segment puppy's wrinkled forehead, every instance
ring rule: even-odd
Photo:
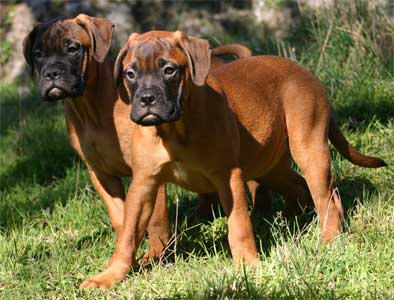
[[[51,50],[62,49],[64,46],[65,39],[76,40],[80,42],[81,44],[86,46],[90,43],[90,39],[88,33],[80,26],[70,20],[66,19],[64,20],[59,20],[45,24],[43,24],[38,33],[39,38],[36,41],[36,46],[40,46],[47,50]]]
[[[171,39],[161,38],[148,38],[150,39],[138,40],[131,45],[125,58],[125,62],[127,62],[127,65],[131,65],[139,70],[143,72],[152,72],[156,70],[161,67],[163,63],[167,61],[171,61],[179,65],[185,65],[187,62],[185,56],[178,46],[175,40]]]

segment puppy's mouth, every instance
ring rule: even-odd
[[[168,112],[164,112],[154,107],[149,107],[142,110],[137,109],[131,110],[130,116],[131,120],[136,123],[143,126],[157,126],[162,124],[179,120],[182,114],[182,110],[178,110],[173,106]]]
[[[54,86],[49,89],[48,90],[46,94],[46,99],[50,101],[55,101],[63,99],[66,97],[66,92],[62,89],[58,87]]]
[[[49,102],[53,102],[66,99],[67,98],[72,98],[82,96],[85,89],[85,86],[80,84],[74,84],[73,86],[69,86],[61,84],[52,83],[46,87],[42,89],[42,96],[43,100]]]
[[[148,112],[150,113],[148,113],[137,121],[136,123],[137,123],[143,126],[156,126],[162,124],[164,121],[161,117],[155,114]]]

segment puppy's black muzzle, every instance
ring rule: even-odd
[[[162,110],[163,94],[159,88],[152,87],[154,88],[146,88],[136,92],[134,99],[133,110],[131,113],[131,119],[135,122],[141,125],[146,126],[152,126],[159,125],[164,122],[160,115]]]
[[[43,100],[52,102],[53,101],[62,100],[68,97],[74,97],[82,95],[84,88],[84,82],[80,76],[77,73],[73,74],[69,67],[60,62],[51,62],[44,65],[40,72],[40,89]]]
[[[59,80],[62,75],[64,71],[59,65],[53,65],[48,67],[43,70],[42,75],[46,80],[50,81]]]
[[[135,92],[132,103],[132,110],[130,116],[133,122],[143,126],[156,126],[164,123],[178,120],[181,114],[181,110],[173,96],[168,93],[165,88],[158,85],[150,85],[152,86],[138,88]]]
[[[136,95],[135,96],[135,101],[138,102],[141,107],[151,107],[156,105],[157,104],[157,100],[162,97],[162,92],[157,88],[151,88],[147,89],[144,89],[140,91],[137,91]]]
[[[42,81],[45,81],[42,84],[43,89],[42,92],[44,100],[49,101],[54,101],[62,99],[65,97],[65,91],[58,86],[57,82],[61,81],[63,76],[64,70],[59,64],[49,64],[46,68],[42,70],[41,75]]]

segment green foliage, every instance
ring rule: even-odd
[[[140,269],[136,267],[127,280],[109,292],[91,291],[79,291],[78,286],[86,277],[97,273],[104,267],[114,248],[115,239],[103,204],[91,185],[84,166],[71,149],[66,138],[62,104],[51,105],[42,102],[34,86],[23,88],[17,85],[0,86],[0,299],[256,299],[394,299],[393,277],[394,239],[394,212],[393,167],[375,170],[357,167],[342,159],[336,151],[332,151],[332,171],[346,211],[345,231],[332,246],[323,246],[318,239],[317,219],[313,213],[306,213],[297,220],[286,220],[282,216],[278,206],[273,215],[265,218],[253,214],[253,221],[261,256],[261,263],[255,270],[245,269],[238,271],[233,268],[228,247],[226,219],[219,210],[213,220],[194,223],[189,219],[196,204],[196,196],[174,186],[168,186],[170,221],[174,233],[163,264],[152,264],[151,268]],[[251,40],[249,45],[275,53],[281,49],[293,49],[294,57],[319,77],[327,88],[331,102],[349,141],[364,153],[381,156],[392,166],[394,158],[394,96],[390,31],[381,9],[369,1],[335,1],[334,9],[315,12],[303,11],[303,17],[296,32],[282,42],[283,48],[277,48],[273,41]],[[243,36],[228,34],[226,42],[243,40],[254,30],[252,26]],[[141,257],[148,244],[146,240],[136,256]]]
[[[279,9],[288,6],[291,1],[287,0],[267,0],[265,1],[267,6],[270,7]]]
[[[379,118],[386,119],[393,115],[394,110],[391,104],[392,95],[384,94],[385,99],[373,99],[371,95],[381,97],[382,93],[376,91],[392,90],[394,58],[393,21],[386,15],[385,8],[376,1],[355,0],[351,1],[339,1],[335,0],[332,5],[327,8],[323,8],[315,12],[306,11],[302,12],[302,18],[296,33],[288,38],[287,42],[296,49],[298,59],[320,79],[327,88],[331,102],[341,113],[344,104],[353,111],[352,115],[361,120],[368,120],[377,114]],[[366,108],[365,103],[373,107],[372,111]],[[375,108],[374,102],[379,102],[379,108]]]
[[[8,6],[4,5],[5,6],[1,8],[5,10],[3,11],[1,15],[0,22],[0,39],[1,37],[2,41],[0,44],[0,65],[3,64],[8,61],[8,60],[12,55],[14,51],[14,47],[12,43],[9,41],[5,39],[6,33],[12,24],[13,19],[14,15],[14,10],[12,5]]]
[[[14,49],[12,43],[8,41],[3,41],[0,45],[0,64],[3,64],[8,61],[8,59],[12,56]]]

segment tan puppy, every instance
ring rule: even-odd
[[[86,164],[92,183],[98,193],[102,198],[109,214],[111,224],[118,237],[123,225],[124,203],[125,196],[121,177],[131,176],[130,147],[130,139],[129,128],[131,124],[128,111],[130,107],[129,102],[125,102],[118,98],[117,89],[113,80],[113,62],[106,57],[111,45],[113,26],[109,20],[80,14],[74,19],[59,19],[37,25],[24,40],[24,53],[26,60],[32,68],[39,82],[39,87],[43,100],[48,101],[64,100],[64,108],[68,137],[72,146]],[[165,190],[163,185],[158,192],[156,209],[148,228],[150,247],[146,256],[150,258],[159,255],[166,245],[170,235],[169,228],[167,224],[167,214]]]
[[[113,227],[119,237],[123,222],[124,201],[125,197],[121,177],[131,176],[131,138],[129,129],[132,123],[129,117],[130,105],[128,100],[119,98],[113,79],[113,62],[105,57],[111,45],[113,25],[109,20],[91,17],[81,14],[74,19],[59,19],[37,25],[24,40],[24,55],[39,81],[39,86],[43,99],[47,101],[63,100],[69,140],[73,147],[86,164],[93,185],[104,201]],[[170,237],[164,185],[158,191],[155,210],[147,229],[151,246],[145,256],[145,261],[161,254]],[[225,45],[213,50],[219,55],[232,54],[240,56],[246,55],[251,52],[245,47],[238,45]]]
[[[320,221],[321,235],[325,241],[331,241],[340,231],[343,212],[341,203],[332,186],[328,138],[347,159],[356,164],[367,167],[378,167],[386,165],[381,159],[360,155],[345,139],[332,116],[324,89],[312,75],[292,61],[280,57],[258,56],[235,61],[222,66],[209,73],[210,61],[210,49],[207,41],[187,36],[180,32],[167,32],[153,31],[141,35],[133,34],[119,54],[115,66],[115,74],[122,83],[120,89],[122,97],[128,97],[132,103],[131,119],[135,122],[129,129],[131,136],[131,159],[134,176],[126,200],[123,230],[109,265],[102,273],[85,281],[80,288],[93,287],[105,289],[111,286],[115,280],[123,280],[135,260],[135,255],[152,213],[159,185],[169,181],[199,193],[218,191],[221,203],[228,217],[230,247],[235,261],[254,265],[258,260],[251,222],[248,214],[243,181],[253,179],[259,182],[268,174],[288,174],[290,167],[288,162],[291,155],[306,178]]]

